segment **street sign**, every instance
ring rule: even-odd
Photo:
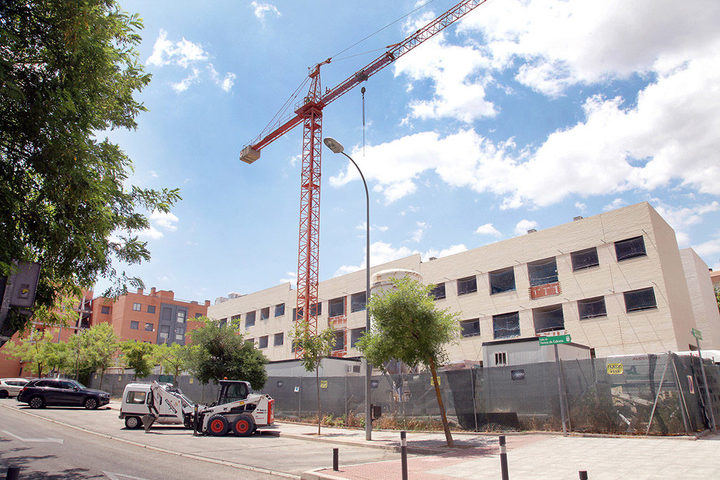
[[[702,340],[702,333],[700,330],[693,328],[691,328],[691,334],[698,340]]]
[[[560,344],[569,343],[571,340],[571,336],[568,334],[564,335],[547,337],[539,337],[539,343],[541,346],[548,345]]]

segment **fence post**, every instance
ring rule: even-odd
[[[400,432],[401,438],[401,462],[402,480],[408,480],[407,454],[407,449],[406,434],[405,430]]]
[[[471,392],[473,408],[473,414],[475,430],[476,432],[478,431],[477,416],[477,411],[475,401],[476,396],[475,383],[475,368],[469,369],[471,384]]]
[[[333,448],[333,471],[339,471],[339,448]]]
[[[557,343],[552,346],[554,347],[555,361],[557,370],[558,380],[558,390],[560,406],[561,419],[562,425],[563,435],[567,435],[566,416],[564,397],[564,384],[560,361],[559,359],[558,348]]]
[[[500,453],[501,469],[502,480],[509,480],[508,466],[507,462],[506,443],[506,438],[504,435],[500,435],[499,438]]]
[[[8,467],[8,468],[6,476],[6,480],[17,480],[19,477],[19,467]]]
[[[579,471],[579,480],[588,480],[588,476],[587,471]]]

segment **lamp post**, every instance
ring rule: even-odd
[[[356,162],[348,155],[344,151],[344,146],[331,137],[325,137],[324,144],[334,153],[338,153],[342,154],[349,159],[356,168],[362,179],[366,195],[366,309],[366,334],[369,334],[371,326],[368,307],[370,292],[370,223],[369,196],[367,184],[363,174]],[[370,403],[371,395],[370,381],[372,368],[366,358],[365,379],[365,426],[366,440],[370,441],[372,436],[371,409]]]

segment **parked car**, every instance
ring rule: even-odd
[[[20,392],[17,398],[19,402],[26,403],[32,408],[42,408],[46,406],[82,406],[88,409],[95,409],[109,403],[110,393],[99,390],[89,389],[75,380],[42,378],[30,381]]]
[[[0,398],[6,398],[10,397],[17,396],[21,390],[28,382],[28,380],[23,378],[2,378],[0,381]]]

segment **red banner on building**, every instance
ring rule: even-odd
[[[560,295],[561,291],[559,282],[554,282],[552,283],[535,286],[530,287],[530,298],[535,299],[547,296]]]

